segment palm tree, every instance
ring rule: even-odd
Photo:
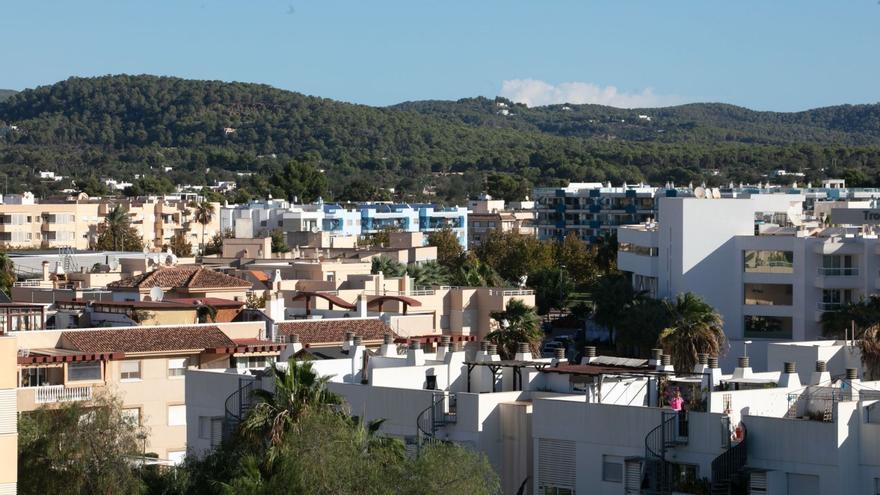
[[[188,208],[192,208],[194,214],[193,219],[202,225],[202,231],[199,254],[204,254],[205,234],[206,225],[211,222],[215,211],[213,204],[205,200],[197,202],[193,201],[188,204]]]
[[[244,421],[242,428],[244,433],[260,439],[268,445],[270,460],[274,458],[277,447],[281,445],[285,435],[296,427],[297,422],[306,412],[316,410],[334,410],[334,406],[341,404],[341,398],[326,388],[330,376],[320,376],[313,370],[310,362],[299,362],[290,357],[286,370],[275,365],[270,368],[274,376],[274,391],[256,390],[252,393],[256,403]]]
[[[451,284],[464,287],[497,287],[503,285],[503,281],[496,271],[489,265],[482,262],[476,257],[468,257],[455,271],[452,275]]]
[[[0,290],[8,295],[17,277],[15,273],[14,263],[10,257],[5,253],[0,253]]]
[[[491,314],[497,325],[497,329],[487,335],[487,340],[491,341],[498,345],[502,359],[513,359],[517,351],[518,343],[523,342],[529,343],[533,355],[537,355],[539,351],[539,345],[543,336],[540,329],[540,320],[534,308],[525,304],[521,299],[510,299],[504,311],[495,312]]]
[[[124,249],[124,236],[130,225],[130,218],[126,209],[121,205],[117,205],[108,212],[104,219],[106,229],[112,237],[115,250],[119,250]]]
[[[857,344],[861,352],[861,358],[865,374],[872,378],[880,377],[880,296],[872,295],[865,299],[844,305],[836,311],[828,311],[822,314],[821,321],[823,329],[823,335],[830,338],[841,339],[848,337],[859,340]],[[852,336],[848,333],[851,327],[854,331]]]
[[[387,277],[402,277],[406,272],[406,267],[401,263],[385,255],[382,255],[371,259],[371,273],[376,274],[381,273]]]
[[[628,277],[620,272],[600,277],[593,286],[591,291],[594,308],[593,318],[596,323],[608,329],[611,342],[616,342],[616,328],[620,320],[627,312],[629,307],[645,296],[644,292],[639,292],[634,289]]]
[[[724,334],[722,317],[708,304],[695,294],[689,292],[678,295],[674,301],[664,301],[670,320],[669,326],[661,332],[658,342],[665,352],[671,355],[674,366],[680,372],[688,372],[692,370],[698,359],[698,353],[704,353],[717,357],[726,351],[726,339]]]
[[[418,265],[411,265],[406,270],[407,274],[413,279],[415,286],[420,287],[427,287],[445,285],[449,282],[449,274],[445,267],[434,261],[429,261]]]

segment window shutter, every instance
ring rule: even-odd
[[[751,472],[749,480],[749,493],[752,495],[763,495],[767,493],[767,476],[766,472]]]
[[[4,389],[0,391],[0,434],[16,433],[17,429],[17,393],[16,389]]]
[[[168,426],[186,426],[186,405],[172,405],[168,407]]]
[[[576,484],[576,444],[572,441],[541,438],[539,442],[538,486],[543,492],[543,487],[551,487],[568,488],[574,491]]]
[[[637,460],[627,460],[625,463],[624,471],[625,495],[637,495],[641,493],[641,462]]]

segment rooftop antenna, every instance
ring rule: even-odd
[[[164,298],[164,292],[160,287],[156,286],[156,287],[151,288],[150,293],[151,300],[157,302],[161,302]]]

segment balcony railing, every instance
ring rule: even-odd
[[[92,399],[92,386],[66,387],[63,385],[50,385],[48,386],[35,387],[35,403],[42,404],[75,401],[86,401]]]
[[[846,303],[834,302],[819,302],[817,305],[818,309],[822,311],[836,311],[841,309]]]
[[[490,290],[490,295],[511,296],[517,296],[534,295],[534,291],[527,289],[510,289],[498,290],[492,289],[494,290]]]
[[[859,276],[859,269],[855,267],[828,268],[825,267],[818,267],[818,274],[822,276]]]

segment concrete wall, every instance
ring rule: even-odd
[[[18,375],[16,369],[17,346],[15,337],[0,336],[0,493],[15,493],[17,488],[17,466],[18,454],[17,443],[18,439],[17,426],[17,397]]]

